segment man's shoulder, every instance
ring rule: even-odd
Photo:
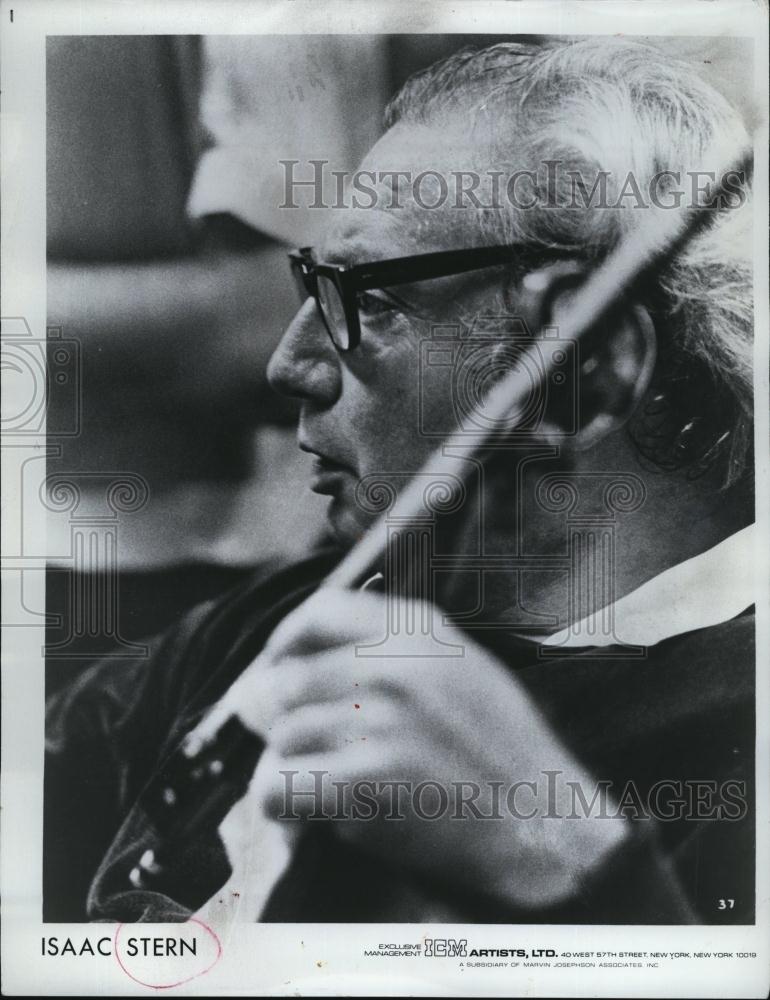
[[[279,622],[315,590],[340,559],[339,549],[323,548],[315,551],[302,560],[261,569],[205,604],[192,609],[178,626],[160,639],[172,654],[165,657],[164,670],[178,697],[185,701],[197,702],[196,691],[205,689],[207,698],[215,691],[217,697],[258,654]]]
[[[203,706],[206,698],[213,700],[213,692],[222,693],[260,650],[277,623],[316,588],[340,558],[339,552],[326,547],[290,564],[265,566],[217,595],[188,609],[175,624],[145,641],[146,653],[129,660],[107,656],[80,676],[77,681],[48,700],[47,722],[49,734],[54,735],[61,723],[80,715],[90,718],[97,715],[115,727],[135,710],[147,714],[150,705],[157,715],[175,715],[184,706]]]
[[[753,606],[729,620],[674,635],[654,644],[645,646],[628,646],[621,643],[605,646],[574,648],[565,647],[561,652],[553,647],[546,648],[531,669],[538,670],[552,662],[554,675],[568,670],[573,678],[590,677],[598,672],[606,683],[614,676],[641,678],[665,671],[669,680],[678,675],[696,677],[701,685],[706,678],[723,677],[733,688],[738,677],[752,677],[755,660],[755,610]]]
[[[691,674],[698,679],[701,687],[715,689],[730,689],[734,694],[743,689],[749,684],[753,687],[756,651],[756,608],[752,606],[739,615],[723,622],[675,636],[647,649],[647,656],[650,663],[659,669],[667,669],[686,674]]]
[[[642,747],[645,755],[675,763],[691,756],[688,745],[695,754],[733,754],[738,746],[749,752],[753,741],[755,657],[753,608],[726,622],[671,637],[651,647],[633,649],[620,646],[568,651],[556,658],[532,659],[519,676],[560,733],[591,761],[604,763],[639,754]]]
[[[315,550],[302,559],[281,563],[277,562],[261,567],[252,574],[191,612],[203,629],[219,631],[224,629],[231,637],[242,629],[253,630],[264,622],[271,628],[318,587],[342,557],[339,549],[327,546]]]

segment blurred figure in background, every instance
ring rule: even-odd
[[[48,323],[81,343],[82,430],[77,437],[56,439],[64,402],[52,388],[48,418],[49,441],[61,443],[61,456],[49,459],[48,475],[66,474],[81,494],[77,517],[104,515],[104,482],[93,473],[131,473],[145,480],[148,497],[142,508],[119,519],[118,633],[126,641],[155,633],[187,607],[238,581],[257,564],[304,553],[321,531],[324,502],[306,489],[305,457],[294,448],[293,411],[266,385],[265,365],[295,309],[286,261],[286,248],[313,234],[318,212],[281,211],[284,156],[305,161],[322,150],[341,169],[351,169],[375,134],[387,90],[382,47],[375,38],[51,38],[48,53]],[[101,566],[72,566],[69,512],[52,515],[47,611],[62,618],[48,631],[50,691],[105,649],[89,650],[70,633],[84,590],[82,578],[104,573]],[[352,122],[346,98],[353,81],[360,96]]]

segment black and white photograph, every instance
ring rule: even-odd
[[[65,992],[290,995],[764,996],[768,985],[767,489],[767,8],[746,1],[672,4],[669,29],[657,3],[573,3],[384,5],[276,3],[186,6],[141,17],[100,2],[57,12],[35,2],[3,11],[4,52],[27,27],[34,84],[22,95],[18,53],[7,59],[3,92],[3,875],[8,995]]]

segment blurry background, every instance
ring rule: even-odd
[[[353,170],[378,134],[383,105],[411,73],[468,44],[480,47],[512,36],[94,36],[49,38],[47,54],[48,324],[80,342],[82,423],[78,436],[56,438],[69,421],[70,396],[52,389],[48,415],[48,439],[60,445],[60,456],[48,460],[48,474],[66,473],[82,492],[77,517],[98,520],[104,513],[104,489],[91,474],[138,474],[148,486],[147,503],[118,521],[118,632],[126,641],[151,634],[178,617],[184,608],[235,583],[255,568],[305,554],[321,538],[327,500],[306,489],[306,459],[295,447],[292,407],[272,394],[264,378],[266,362],[297,306],[284,254],[290,246],[314,242],[320,212],[277,209],[283,198],[283,159],[327,159],[331,169]],[[102,568],[71,562],[72,513],[52,514],[48,551],[61,554],[49,573],[48,611],[61,618],[49,628],[50,685],[57,686],[92,657],[88,643],[71,628],[86,585]],[[742,40],[649,39],[691,60],[738,105],[747,92]]]
[[[322,538],[326,500],[307,489],[307,461],[295,444],[292,406],[272,393],[264,378],[267,361],[297,307],[285,250],[314,240],[322,212],[277,209],[284,199],[282,159],[299,159],[298,177],[312,157],[329,160],[329,169],[353,170],[378,135],[384,104],[410,73],[470,41],[466,36],[234,36],[218,37],[89,36],[49,38],[47,53],[48,322],[62,337],[79,341],[82,367],[78,388],[82,409],[79,435],[56,437],[71,424],[71,394],[51,385],[47,429],[61,454],[48,460],[48,477],[60,475],[78,486],[79,507],[50,514],[48,552],[53,553],[47,586],[49,688],[57,687],[111,645],[103,622],[83,619],[111,614],[109,589],[117,587],[117,637],[128,641],[154,634],[190,606],[236,583],[256,568],[306,554]],[[142,476],[149,496],[142,507],[117,519],[117,572],[103,565],[102,548],[73,566],[73,520],[96,523],[105,516],[105,477]],[[498,39],[476,36],[481,45]]]

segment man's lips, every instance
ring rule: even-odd
[[[340,476],[353,474],[352,467],[335,459],[304,442],[300,440],[299,445],[300,449],[314,457],[312,472],[311,489],[318,493],[333,493],[338,492]]]

